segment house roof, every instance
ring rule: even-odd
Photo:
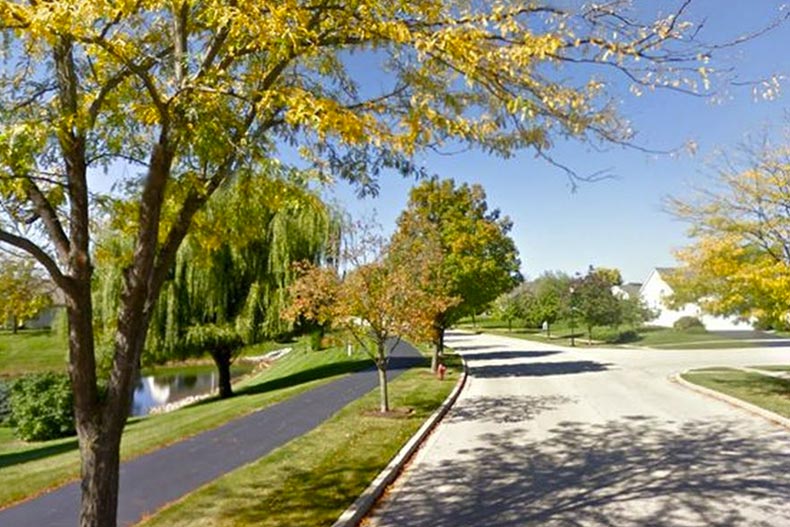
[[[630,298],[639,298],[640,292],[642,285],[641,283],[629,282],[631,283],[626,283],[620,286],[622,290],[626,292]]]

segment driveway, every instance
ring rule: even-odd
[[[758,417],[686,389],[668,380],[669,374],[692,367],[790,362],[790,348],[686,351],[564,348],[502,337],[452,333],[447,343],[466,356],[470,370],[469,381],[456,404],[371,518],[371,524],[381,527],[432,527],[603,526],[788,526],[790,517],[790,432]]]

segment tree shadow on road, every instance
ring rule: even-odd
[[[467,398],[459,401],[453,408],[447,418],[447,423],[455,423],[475,421],[480,422],[487,422],[499,424],[524,422],[535,418],[538,414],[556,409],[565,404],[576,403],[574,399],[566,396],[556,395],[525,395],[523,396],[500,396],[496,397],[486,396]]]
[[[677,424],[638,416],[598,424],[563,422],[548,432],[547,438],[527,440],[523,429],[509,429],[480,437],[483,446],[463,450],[457,458],[411,473],[405,488],[395,495],[395,505],[383,512],[381,527],[406,525],[440,527],[479,526],[496,527],[604,525],[609,526],[649,525],[675,527],[748,525],[753,526],[790,525],[790,508],[786,505],[790,489],[790,453],[785,432],[755,434],[752,422],[706,420]]]
[[[610,364],[587,360],[576,361],[541,362],[475,366],[470,367],[470,374],[477,378],[525,377],[565,375],[608,371]]]
[[[492,351],[494,352],[470,353],[461,352],[461,355],[467,360],[500,360],[513,359],[536,358],[549,356],[561,353],[557,351]],[[476,350],[480,348],[475,348]]]

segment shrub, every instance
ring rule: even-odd
[[[0,381],[0,425],[6,422],[10,416],[11,411],[10,400],[10,386],[6,382]]]
[[[704,329],[704,325],[698,318],[690,316],[684,316],[675,321],[673,325],[674,329],[682,331],[692,329]]]
[[[622,344],[634,342],[640,340],[640,336],[636,330],[631,329],[619,332],[614,338],[613,343],[618,344]]]
[[[16,435],[23,440],[32,441],[40,441],[73,435],[75,431],[72,403],[73,396],[68,376],[64,374],[49,373],[25,376],[14,382],[11,388],[11,411],[10,424],[14,427]]]
[[[320,329],[316,329],[311,331],[309,335],[310,345],[312,351],[319,351],[324,348],[323,344],[324,336],[324,332]]]

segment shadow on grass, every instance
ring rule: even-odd
[[[77,450],[78,446],[76,437],[72,440],[54,445],[43,446],[25,451],[0,454],[0,468],[3,468],[14,465],[33,461],[47,457],[56,455],[71,451]]]
[[[242,396],[259,394],[291,387],[330,377],[356,372],[367,369],[371,367],[371,361],[367,359],[355,359],[336,363],[323,365],[298,372],[278,378],[262,382],[257,384],[246,386],[235,391],[236,396]],[[212,398],[207,400],[206,402],[217,400]]]

